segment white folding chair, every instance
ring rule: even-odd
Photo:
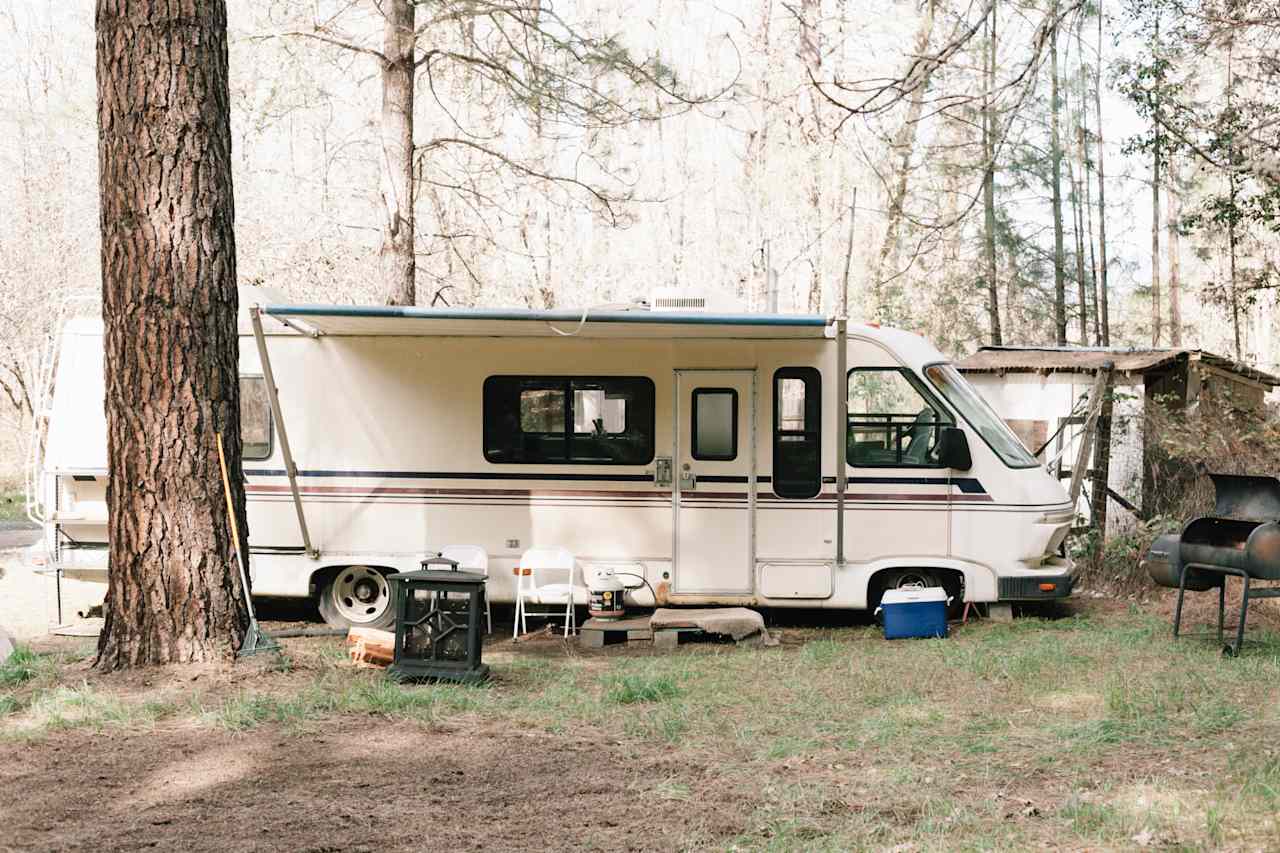
[[[524,552],[515,571],[517,578],[515,624],[512,638],[518,638],[521,633],[527,633],[527,617],[555,619],[562,616],[564,620],[564,637],[576,630],[575,597],[575,585],[576,561],[573,554],[564,548],[532,548]],[[535,611],[527,609],[529,604],[554,608]]]
[[[487,552],[482,546],[468,545],[450,545],[442,548],[440,552],[441,556],[457,562],[460,569],[485,575],[487,579],[489,572],[489,561]],[[489,593],[486,588],[485,599],[486,617],[488,629],[488,633],[492,633],[492,622]]]

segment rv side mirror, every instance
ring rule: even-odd
[[[938,460],[945,467],[966,472],[972,468],[972,459],[966,435],[963,430],[957,427],[943,427],[938,441]]]

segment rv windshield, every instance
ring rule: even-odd
[[[996,452],[1008,466],[1016,468],[1028,468],[1038,465],[1036,460],[1007,425],[998,416],[970,383],[950,364],[936,364],[926,368],[925,375],[942,395],[979,434],[992,450]]]

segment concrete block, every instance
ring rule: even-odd
[[[996,622],[1013,622],[1013,616],[1012,605],[1008,603],[993,603],[988,605],[988,618]]]
[[[680,632],[677,630],[659,630],[653,632],[654,649],[670,651],[678,647],[679,641],[679,636]]]
[[[595,649],[603,648],[605,644],[605,632],[600,630],[581,630],[579,637],[579,645],[584,648]]]

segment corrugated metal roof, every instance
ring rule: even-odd
[[[324,334],[356,336],[550,336],[676,338],[825,338],[830,321],[822,315],[779,314],[728,314],[634,310],[604,310],[438,309],[415,307],[318,305],[265,305],[262,312],[275,318],[297,320]]]
[[[1112,361],[1118,373],[1143,374],[1168,365],[1181,358],[1193,361],[1199,361],[1269,386],[1280,386],[1280,378],[1229,358],[1197,349],[1179,348],[1151,348],[1147,349],[1086,347],[984,347],[956,364],[959,370],[969,372],[1058,372],[1091,373],[1102,367],[1105,362]]]

